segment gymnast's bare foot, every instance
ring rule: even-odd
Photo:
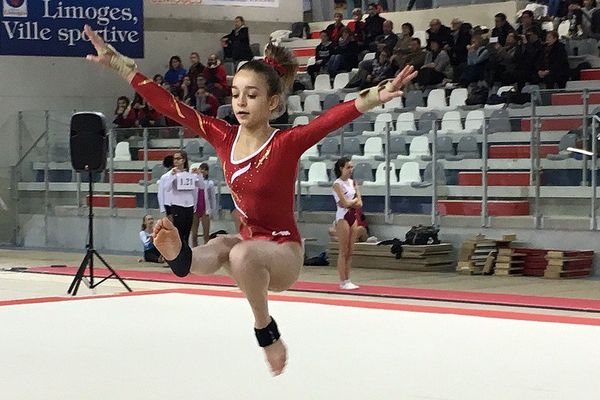
[[[286,365],[287,357],[287,349],[282,339],[279,339],[274,343],[264,348],[266,358],[269,365],[274,376],[280,375],[283,371]]]
[[[178,231],[171,221],[167,218],[162,218],[156,222],[153,232],[153,243],[165,260],[173,260],[178,256],[182,246]]]

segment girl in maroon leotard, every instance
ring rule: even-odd
[[[295,223],[293,211],[294,190],[298,161],[303,152],[318,142],[330,132],[348,123],[370,109],[401,95],[401,87],[417,75],[411,67],[405,68],[392,82],[363,91],[357,99],[337,105],[315,119],[310,124],[283,130],[274,129],[269,124],[270,119],[285,107],[283,95],[293,80],[297,65],[287,50],[276,47],[267,47],[265,62],[254,60],[243,65],[234,77],[232,89],[232,106],[240,126],[234,126],[220,120],[202,115],[174,98],[171,94],[137,71],[135,63],[105,43],[86,25],[85,30],[99,55],[87,55],[89,60],[111,67],[131,84],[157,111],[199,134],[213,146],[222,162],[226,180],[242,220],[240,235],[221,236],[191,251],[182,243],[172,223],[164,218],[155,224],[154,243],[176,274],[182,276],[189,272],[197,274],[212,274],[223,266],[236,281],[250,303],[255,319],[255,333],[273,373],[281,374],[287,359],[287,351],[274,321],[268,311],[267,294],[269,290],[280,291],[288,289],[298,278],[303,262],[303,252],[300,235]]]

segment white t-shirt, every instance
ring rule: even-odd
[[[337,184],[341,189],[345,199],[350,200],[354,199],[356,194],[356,190],[354,185],[354,181],[351,179],[344,181],[339,178],[334,181],[334,186]],[[335,190],[333,190],[333,194],[336,204],[337,208],[336,213],[336,221],[343,219],[348,209],[339,205],[340,199],[337,194]]]

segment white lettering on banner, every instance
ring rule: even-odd
[[[177,190],[182,191],[189,191],[195,189],[195,175],[191,173],[187,172],[181,172],[176,175],[176,184]]]
[[[9,39],[28,40],[39,40],[48,41],[52,39],[50,28],[39,28],[38,22],[29,22],[5,21],[1,21],[4,27]]]
[[[105,6],[101,7],[70,6],[64,5],[62,1],[58,1],[56,5],[52,7],[53,0],[42,0],[44,4],[44,10],[43,17],[51,19],[68,19],[95,20],[101,26],[105,27],[111,23],[109,22],[123,21],[127,22],[132,20],[135,25],[139,22],[137,17],[134,17],[131,8],[121,8]]]

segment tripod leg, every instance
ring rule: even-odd
[[[92,256],[92,252],[88,251],[80,265],[78,270],[69,288],[67,293],[75,296],[78,290],[81,281],[84,275],[87,266],[89,261]]]
[[[122,279],[116,272],[103,258],[94,248],[93,252],[107,268],[119,281],[129,292],[132,292],[132,290]]]

